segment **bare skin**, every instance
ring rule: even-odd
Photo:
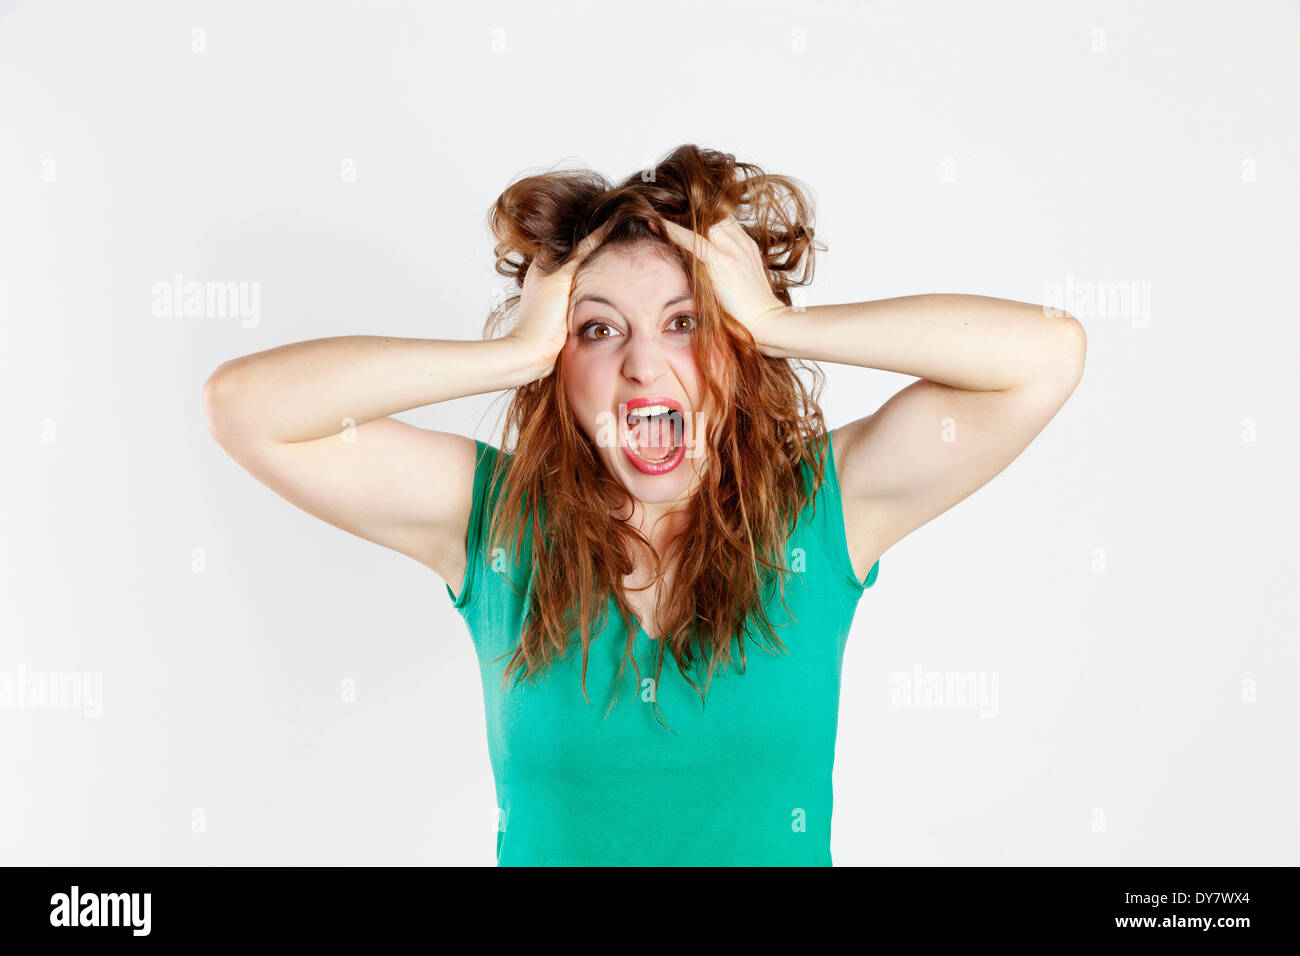
[[[748,328],[761,351],[770,356],[861,366],[919,377],[874,412],[831,431],[851,561],[860,582],[887,548],[974,493],[1013,462],[1062,407],[1083,376],[1087,336],[1077,318],[1032,304],[975,295],[935,294],[793,309],[774,298],[759,249],[738,221],[729,216],[703,236],[665,220],[665,234],[681,248],[704,261],[725,310]]]
[[[614,514],[645,534],[660,554],[665,554],[684,524],[684,507],[697,486],[708,453],[702,427],[709,409],[702,405],[702,381],[693,348],[695,321],[688,277],[672,250],[650,243],[635,247],[604,248],[581,266],[576,278],[568,314],[568,334],[559,359],[564,367],[567,399],[603,465],[633,496],[632,514]],[[696,451],[670,472],[649,476],[633,466],[618,439],[602,423],[627,417],[620,409],[629,400],[647,397],[667,397],[678,401],[687,415],[686,431]],[[654,611],[660,595],[672,586],[673,568],[652,585],[654,556],[644,547],[634,558],[634,572],[623,580],[627,598],[648,636],[655,640],[661,635]],[[720,376],[723,365],[718,357],[713,372]]]
[[[570,398],[584,428],[594,428],[594,416],[629,398],[665,394],[697,408],[698,372],[682,323],[672,324],[681,307],[665,307],[683,280],[679,264],[657,256],[605,252],[579,271],[604,236],[599,229],[566,266],[547,276],[533,268],[525,278],[518,322],[508,337],[486,342],[347,336],[300,342],[233,359],[217,367],[203,387],[203,406],[210,433],[239,465],[293,505],[343,530],[409,556],[435,571],[457,594],[463,586],[476,446],[469,437],[415,427],[388,416],[464,396],[513,388],[547,375],[563,360]],[[725,309],[748,327],[765,354],[876,368],[919,377],[874,412],[832,431],[850,558],[861,581],[884,551],[991,480],[1020,454],[1066,401],[1082,375],[1086,338],[1078,320],[1025,303],[969,295],[923,295],[861,303],[810,307],[796,315],[772,296],[757,248],[736,221],[727,219],[703,238],[666,222],[666,237],[705,259]],[[598,446],[599,455],[636,498],[633,519],[663,553],[679,528],[663,517],[693,489],[697,466],[650,477],[628,467],[620,448]],[[658,591],[627,595],[650,637],[659,636],[652,615]],[[654,571],[645,553],[624,583],[633,589],[647,582]],[[605,323],[593,344],[578,337],[592,320]],[[615,306],[576,300],[599,292]]]
[[[465,396],[514,388],[550,374],[565,338],[564,324],[574,272],[604,237],[599,229],[564,267],[549,275],[531,269],[526,278],[517,322],[510,335],[492,341],[458,341],[362,336],[345,336],[298,342],[233,359],[220,365],[205,382],[201,399],[209,431],[221,447],[249,473],[295,506],[343,530],[409,556],[431,569],[459,594],[467,568],[466,533],[471,510],[476,444],[470,437],[416,427],[387,416]]]

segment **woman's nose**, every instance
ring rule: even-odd
[[[668,369],[668,363],[662,348],[652,340],[634,337],[628,345],[624,355],[623,373],[630,380],[643,385],[656,383]]]

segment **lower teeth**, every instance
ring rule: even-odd
[[[628,436],[627,442],[628,446],[637,457],[650,464],[660,464],[670,459],[676,450],[676,446],[671,447],[662,458],[656,459],[649,458],[642,454],[633,436]]]
[[[663,464],[671,460],[679,449],[678,441],[682,436],[682,425],[678,416],[673,415],[666,421],[653,421],[649,423],[651,428],[658,428],[660,431],[652,431],[649,436],[658,438],[669,437],[669,446],[661,458],[653,459],[648,457],[642,453],[638,444],[635,430],[630,428],[625,434],[625,441],[627,446],[638,459],[651,465]]]

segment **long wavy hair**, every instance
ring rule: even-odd
[[[728,214],[736,217],[760,249],[776,299],[793,306],[789,289],[811,283],[815,248],[811,201],[795,179],[765,172],[728,154],[687,144],[615,186],[590,169],[554,169],[514,180],[488,211],[488,224],[496,239],[496,271],[522,286],[529,267],[549,272],[565,263],[586,235],[613,221],[601,248],[656,243],[682,263],[694,298],[696,323],[692,346],[704,388],[717,410],[705,431],[701,480],[685,509],[683,530],[661,556],[641,532],[615,517],[632,504],[631,495],[604,466],[566,400],[561,359],[549,375],[514,389],[506,415],[503,453],[490,480],[501,483],[500,502],[491,519],[487,552],[521,554],[526,526],[530,530],[533,591],[521,638],[502,677],[535,678],[568,652],[576,630],[581,647],[584,699],[590,644],[604,629],[611,598],[627,629],[620,678],[629,659],[641,684],[635,647],[636,617],[625,596],[624,577],[633,573],[637,542],[658,559],[650,588],[675,566],[674,587],[661,589],[655,619],[662,621],[653,686],[658,688],[666,653],[671,653],[679,671],[704,700],[713,674],[731,660],[733,640],[744,672],[746,630],[784,650],[763,607],[775,586],[785,607],[785,547],[796,518],[824,481],[826,426],[817,400],[825,380],[818,366],[762,354],[745,326],[723,311],[703,263],[663,237],[659,221],[667,220],[704,235]],[[522,298],[516,291],[498,302],[484,323],[484,340],[504,333]],[[724,376],[715,379],[707,357],[721,355]],[[690,675],[703,661],[708,663],[704,689]],[[802,478],[805,463],[814,475],[811,487]],[[812,372],[811,389],[800,379],[800,371]],[[655,693],[655,714],[664,722]]]

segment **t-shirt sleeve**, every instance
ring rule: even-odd
[[[476,462],[472,495],[472,505],[466,532],[466,548],[467,562],[464,581],[459,596],[454,593],[448,583],[446,590],[454,608],[464,615],[469,611],[481,590],[484,574],[489,564],[485,550],[487,545],[495,487],[491,486],[490,481],[500,450],[482,441],[476,440]]]
[[[854,591],[861,592],[873,586],[878,576],[880,560],[874,563],[864,580],[857,577],[853,568],[847,541],[840,486],[833,448],[834,442],[828,431],[824,479],[815,500],[811,505],[808,520],[815,536],[819,539],[834,565],[836,574]],[[811,484],[811,469],[805,465],[805,475]]]

